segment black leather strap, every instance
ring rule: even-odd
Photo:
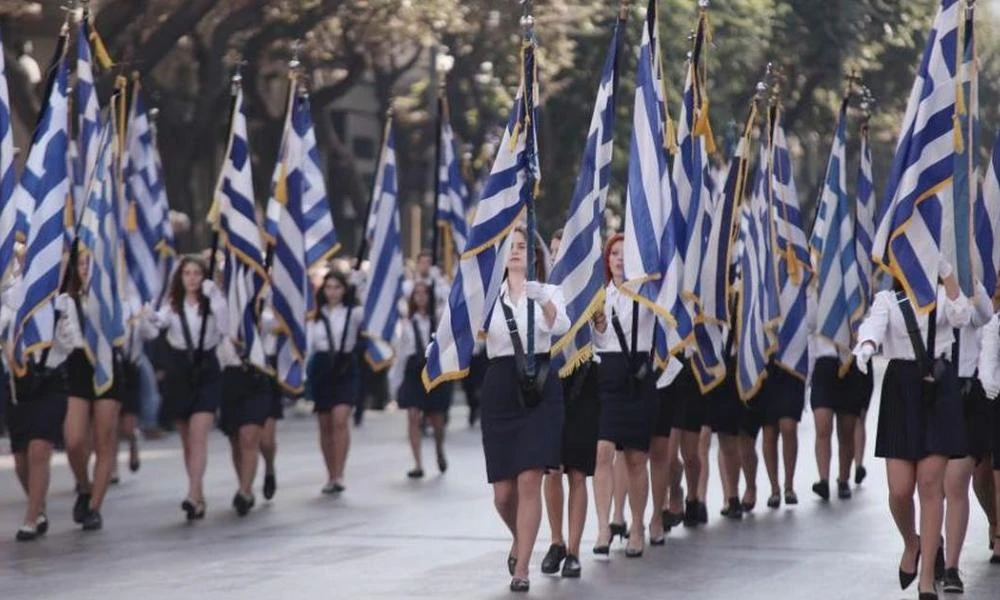
[[[932,310],[928,318],[928,336],[929,344],[925,343],[915,313],[907,295],[903,292],[897,292],[896,299],[906,325],[908,335],[913,348],[915,357],[922,373],[926,375],[931,373],[931,366],[934,360],[934,349],[936,334],[936,309]]]
[[[507,304],[502,296],[500,302],[504,315],[514,353],[515,361],[516,366],[520,375],[526,374],[526,361],[524,348],[517,327],[517,323],[512,310]]]

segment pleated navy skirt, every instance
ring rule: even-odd
[[[599,440],[612,442],[620,450],[633,450],[648,451],[658,409],[659,395],[655,387],[655,374],[651,371],[636,387],[630,371],[628,358],[623,353],[602,353],[599,374],[600,421],[599,432]]]
[[[550,371],[544,387],[542,402],[533,408],[521,406],[519,376],[513,355],[490,359],[484,378],[481,394],[481,428],[488,482],[492,483],[513,479],[522,472],[533,469],[553,469],[560,466],[564,415],[562,386],[557,374]],[[548,361],[548,355],[537,355],[536,359],[539,363]]]
[[[567,471],[573,470],[589,476],[593,475],[596,464],[596,452],[600,414],[599,383],[599,365],[595,363],[587,363],[576,370],[572,376],[563,380],[563,394],[565,410],[561,458],[562,467]]]
[[[427,392],[423,384],[421,373],[425,362],[420,357],[412,356],[407,361],[404,378],[400,387],[398,397],[398,407],[404,409],[415,408],[425,413],[432,414],[444,414],[449,410],[452,400],[452,386],[450,382],[441,383],[431,391]]]
[[[324,351],[315,353],[307,366],[308,373],[307,377],[311,382],[310,389],[314,405],[314,413],[329,413],[335,406],[342,405],[355,406],[361,391],[361,371],[357,354],[350,352],[342,355],[336,363],[332,354]],[[338,367],[339,373],[334,373],[334,365]]]
[[[805,382],[782,367],[772,363],[768,368],[768,375],[755,399],[759,404],[763,420],[763,426],[777,426],[782,419],[792,419],[798,423],[801,419],[805,403]]]
[[[883,382],[875,451],[876,457],[916,461],[934,455],[956,458],[966,456],[968,451],[966,439],[964,433],[963,408],[954,367],[948,362],[944,374],[938,382],[933,399],[924,398],[921,369],[915,361],[893,359],[889,362]]]

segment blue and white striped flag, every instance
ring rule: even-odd
[[[876,207],[872,169],[872,160],[867,117],[861,128],[860,137],[860,161],[857,184],[857,198],[855,232],[856,252],[862,296],[866,308],[873,298],[874,278],[874,265],[872,258],[873,237],[875,232],[875,221]]]
[[[540,98],[535,74],[535,48],[533,43],[525,43],[522,55],[522,74],[521,83],[490,175],[477,206],[474,220],[445,309],[427,352],[427,364],[422,375],[425,387],[429,390],[444,382],[467,376],[478,333],[484,332],[499,293],[509,247],[508,239],[511,231],[525,212],[529,189],[529,173],[537,183],[537,163],[532,160],[534,153],[528,151],[528,140],[536,141],[537,110],[527,100],[525,89],[532,90],[531,98]]]
[[[840,109],[824,184],[818,204],[816,221],[810,242],[814,263],[813,267],[818,277],[817,312],[818,334],[834,343],[839,350],[843,374],[850,365],[853,325],[862,318],[865,305],[860,287],[852,216],[847,192],[846,159],[848,98],[844,98]]]
[[[228,337],[235,342],[242,358],[249,364],[261,370],[269,371],[258,324],[258,302],[267,279],[263,258],[261,235],[255,212],[250,148],[242,87],[235,83],[229,138],[223,165],[215,192],[215,198],[209,220],[219,233],[225,256],[224,281],[223,286],[229,309],[229,322],[224,325]]]
[[[777,364],[804,380],[809,370],[808,353],[807,292],[812,273],[808,245],[802,223],[790,154],[781,118],[781,112],[779,108],[774,116],[771,164],[772,187],[769,225],[772,229],[774,267],[777,275],[777,287],[779,291],[780,321],[777,332],[779,346],[775,359]]]
[[[390,119],[380,155],[382,163],[378,171],[384,176],[380,186],[381,195],[376,201],[377,210],[371,215],[374,226],[369,256],[373,265],[368,293],[365,301],[363,333],[366,338],[365,359],[375,372],[390,366],[394,357],[392,342],[398,318],[398,300],[402,294],[403,267],[398,199],[398,184],[393,123]]]
[[[76,134],[77,140],[78,161],[73,171],[74,177],[73,187],[74,195],[75,224],[79,224],[84,205],[88,201],[87,194],[89,182],[93,175],[97,160],[100,123],[100,110],[95,88],[90,41],[90,26],[89,19],[85,18],[80,22],[77,40],[77,51],[75,96],[76,100],[75,107],[78,114]]]
[[[440,146],[440,163],[437,167],[439,171],[435,223],[442,230],[445,252],[444,257],[446,265],[451,265],[454,255],[461,255],[466,245],[468,230],[466,211],[469,193],[463,178],[455,136],[451,126],[446,102],[442,99],[440,105],[441,109]]]
[[[737,346],[737,386],[741,399],[745,402],[751,400],[759,390],[764,380],[769,360],[776,348],[771,335],[768,310],[769,296],[774,296],[774,292],[767,287],[767,270],[774,268],[769,264],[769,245],[766,222],[768,218],[767,195],[769,180],[767,148],[763,143],[753,192],[748,200],[743,200],[740,221],[742,247],[740,258],[741,290],[739,296],[736,342]]]
[[[603,306],[604,280],[601,235],[605,205],[610,184],[617,92],[616,88],[619,45],[622,33],[620,22],[615,28],[603,68],[584,152],[562,239],[549,280],[551,284],[560,286],[567,301],[567,313],[573,325],[567,333],[553,340],[551,352],[553,365],[562,377],[568,377],[576,367],[590,359],[593,353],[591,328],[588,322],[594,311]]]
[[[7,281],[14,267],[14,250],[17,233],[16,227],[18,210],[13,196],[17,181],[14,166],[14,149],[13,128],[5,64],[3,54],[0,51],[0,281]],[[2,40],[0,40],[0,48],[2,48]]]
[[[86,292],[87,301],[83,303],[83,320],[81,324],[85,353],[94,370],[93,383],[98,398],[114,384],[114,348],[123,345],[125,331],[120,282],[119,283],[120,222],[118,212],[119,189],[117,127],[113,109],[97,138],[97,161],[88,189],[87,201],[80,221],[79,236],[80,252],[90,256],[90,274]]]
[[[660,319],[670,325],[671,336],[676,337],[675,320],[670,310],[676,305],[683,268],[677,235],[679,213],[677,209],[666,159],[666,134],[661,96],[662,90],[658,64],[657,9],[654,0],[649,3],[639,54],[629,165],[624,240],[623,245],[625,280],[623,291],[655,312]],[[667,344],[671,347],[675,344],[672,338]]]
[[[26,211],[29,226],[23,274],[18,297],[23,299],[15,317],[10,344],[11,364],[17,374],[23,375],[30,355],[51,346],[55,327],[54,299],[59,290],[62,267],[66,258],[67,243],[64,234],[66,216],[65,209],[71,193],[67,159],[68,139],[68,122],[67,73],[65,59],[67,38],[65,31],[60,39],[48,86],[48,97],[31,145],[19,185],[15,193],[15,204]]]
[[[306,319],[315,301],[308,276],[309,270],[323,263],[339,250],[322,172],[308,95],[293,82],[289,91],[289,104],[281,149],[272,182],[271,197],[268,204],[265,235],[274,252],[271,268],[272,297],[275,314],[279,321],[281,331],[277,339],[278,382],[291,394],[300,394],[304,388],[304,363],[306,351]]]
[[[165,201],[164,179],[156,155],[155,140],[140,86],[137,81],[133,88],[123,169],[124,175],[126,208],[125,231],[125,254],[129,275],[143,303],[155,302],[160,298],[167,274],[163,250],[167,242],[164,237],[164,228],[168,215],[161,203]]]
[[[916,309],[923,314],[929,312],[936,303],[939,259],[941,255],[954,264],[954,242],[953,185],[955,141],[953,118],[955,114],[959,11],[960,0],[941,0],[940,9],[935,19],[909,100],[886,192],[884,217],[880,219],[874,241],[873,258],[899,280]]]
[[[999,132],[992,151],[992,156],[978,195],[975,214],[975,237],[978,251],[975,256],[979,259],[978,273],[982,276],[981,281],[991,296],[995,293],[997,285],[997,271],[1000,266],[1000,244],[997,239],[1000,232],[1000,134]]]

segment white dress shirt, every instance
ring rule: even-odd
[[[993,315],[984,327],[980,328],[980,336],[981,346],[978,361],[978,376],[985,389],[989,390],[989,388],[1000,389],[1000,319],[997,315]],[[995,398],[987,392],[991,399]]]
[[[406,364],[413,355],[423,356],[430,341],[431,332],[431,323],[429,317],[423,314],[417,314],[398,321],[393,342],[394,352],[394,359],[388,375],[390,388],[394,393],[402,383],[406,373]],[[414,322],[418,328],[423,346],[418,349],[414,332]]]
[[[23,300],[23,288],[20,275],[15,275],[12,281],[7,284],[0,298],[0,331],[5,349],[10,342],[13,331],[13,323],[16,318],[16,314]],[[78,334],[74,335],[67,322],[63,321],[61,327],[58,322],[44,366],[51,369],[56,368],[63,364],[73,350],[75,342],[83,337]],[[4,364],[10,373],[10,366],[7,362],[8,351],[3,353]],[[40,350],[33,354],[36,360],[41,357],[42,351]]]
[[[975,294],[971,300],[971,316],[969,324],[959,330],[958,357],[957,373],[959,377],[966,378],[973,377],[978,366],[980,349],[980,331],[989,321],[993,315],[992,301],[984,286],[980,282],[975,282]]]
[[[225,334],[223,328],[229,321],[227,303],[218,288],[213,288],[212,293],[209,297],[209,304],[210,308],[205,331],[203,350],[212,350],[219,344]],[[167,333],[166,340],[170,347],[176,350],[189,350],[184,334],[180,316],[174,311],[172,306],[168,303],[157,312],[154,322],[160,329],[165,329]],[[202,325],[201,302],[190,303],[185,296],[183,303],[183,310],[190,333],[193,346],[192,350],[197,350]]]
[[[486,341],[487,357],[492,358],[513,356],[514,352],[508,327],[500,302],[507,304],[511,309],[517,325],[517,329],[523,348],[527,353],[527,298],[525,294],[516,299],[510,298],[507,282],[503,282],[500,294],[491,316]],[[547,284],[544,285],[556,310],[555,320],[550,327],[538,302],[533,303],[534,309],[534,352],[547,354],[551,350],[551,337],[565,334],[571,326],[567,313],[564,297],[559,287]]]
[[[881,354],[888,359],[914,360],[915,356],[903,315],[895,291],[883,291],[876,294],[869,313],[858,330],[858,350],[864,342],[871,342],[882,347]],[[953,329],[966,326],[970,322],[971,307],[967,298],[960,295],[955,301],[948,298],[943,287],[938,285],[935,357],[951,359],[951,347],[954,340]],[[926,341],[929,314],[920,314],[915,311],[916,320],[920,328],[922,338]]]
[[[627,345],[632,345],[632,316],[633,306],[637,306],[639,311],[638,321],[637,352],[647,352],[651,351],[656,322],[656,317],[652,310],[641,304],[636,305],[631,298],[619,290],[612,281],[606,287],[604,310],[607,325],[604,332],[594,331],[594,346],[598,353],[610,353],[631,352],[633,348],[622,349],[612,322],[613,311],[617,315]]]
[[[347,335],[344,348],[340,347],[349,308],[341,304],[332,308],[327,304],[321,309],[329,324],[334,351],[352,352],[356,346],[360,329],[363,319],[363,307],[359,305],[350,310],[350,326],[347,331]],[[331,351],[330,344],[323,321],[317,317],[307,323],[307,343],[310,355],[315,353]]]

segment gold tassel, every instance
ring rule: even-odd
[[[953,115],[953,140],[955,153],[964,153],[964,136],[962,131],[961,120],[958,115]]]
[[[71,194],[67,194],[66,201],[64,207],[64,227],[66,231],[75,231],[75,211],[73,199]]]
[[[711,155],[715,153],[717,149],[714,138],[714,134],[709,117],[709,101],[703,90],[702,92],[702,102],[693,131],[694,135],[703,137],[707,153]]]
[[[793,249],[789,243],[785,250],[785,258],[790,278],[794,285],[798,285],[801,281],[801,267]]]
[[[665,134],[664,147],[670,155],[675,155],[678,151],[676,128],[668,110],[665,114],[666,118],[665,125]]]
[[[89,41],[93,49],[94,55],[102,70],[109,70],[114,64],[101,37],[97,32],[92,23],[90,23],[90,30]]]
[[[280,163],[280,172],[277,184],[275,190],[275,200],[282,205],[287,205],[288,199],[287,176],[287,166],[285,162]]]

